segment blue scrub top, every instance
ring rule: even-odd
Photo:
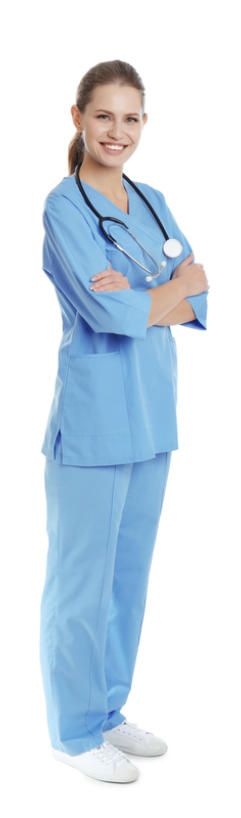
[[[177,348],[170,326],[147,326],[152,300],[147,290],[155,287],[168,280],[177,265],[193,251],[191,246],[174,219],[162,192],[145,183],[135,182],[154,208],[170,236],[180,239],[183,245],[182,255],[175,259],[167,259],[161,250],[165,239],[149,209],[127,180],[123,181],[130,202],[128,215],[92,186],[82,180],[82,184],[91,202],[102,216],[113,216],[125,222],[141,242],[159,263],[164,259],[168,262],[160,275],[151,281],[146,281],[147,272],[139,267],[104,237],[99,227],[97,218],[88,206],[79,190],[74,176],[67,176],[48,194],[44,202],[43,221],[45,232],[43,246],[43,269],[54,286],[62,314],[63,333],[58,352],[58,368],[53,396],[41,451],[51,459],[55,458],[55,444],[59,431],[61,436],[63,464],[89,466],[113,465],[148,460],[160,452],[178,449],[177,408]],[[90,289],[92,275],[108,268],[108,259],[114,268],[128,277],[130,289],[96,292]],[[156,266],[127,233],[112,222],[110,226],[112,234],[126,250],[148,268],[156,273]],[[181,326],[206,330],[207,292],[187,298],[197,317]]]

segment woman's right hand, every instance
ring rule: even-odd
[[[187,296],[196,295],[208,290],[209,286],[207,278],[202,264],[192,263],[192,260],[194,257],[193,253],[192,253],[185,259],[176,267],[172,277],[172,279],[180,277],[185,281],[187,289]]]
[[[123,289],[131,288],[127,277],[119,271],[114,270],[110,261],[108,261],[110,267],[98,273],[90,279],[93,283],[89,288],[96,292],[107,291],[117,291]]]

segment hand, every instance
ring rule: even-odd
[[[113,291],[130,288],[130,285],[128,281],[127,276],[124,276],[121,272],[117,271],[112,268],[111,262],[107,262],[110,264],[109,269],[102,271],[94,276],[91,280],[93,285],[89,288],[96,292],[105,291]]]
[[[208,290],[209,286],[207,278],[202,264],[192,263],[194,256],[192,252],[188,257],[181,262],[175,269],[173,274],[172,279],[180,277],[184,280],[186,285],[187,291],[187,296],[195,295]]]

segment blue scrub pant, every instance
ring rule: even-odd
[[[172,452],[158,453],[154,459],[134,463],[92,467],[64,465],[58,460],[59,454],[57,450],[56,460],[50,461],[46,456],[44,477],[47,506],[47,529],[49,541],[45,579],[40,608],[40,661],[46,705],[48,729],[52,747],[72,755],[87,751],[104,741],[104,731],[120,724],[126,717],[121,711],[130,691],[145,609],[149,573],[164,497]]]

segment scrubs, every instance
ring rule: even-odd
[[[146,291],[168,280],[176,266],[193,251],[188,241],[176,223],[161,192],[144,183],[136,183],[151,203],[167,230],[169,236],[179,238],[183,245],[182,254],[176,259],[167,259],[167,264],[160,276],[147,282],[145,278],[146,273],[104,237],[99,227],[97,218],[87,205],[77,186],[75,178],[71,176],[64,178],[46,197],[43,217],[45,236],[43,246],[43,268],[54,286],[62,314],[63,332],[58,354],[58,368],[53,396],[41,451],[51,459],[55,458],[55,442],[60,432],[62,443],[62,460],[64,464],[85,466],[110,465],[148,460],[160,452],[178,449],[178,436],[176,410],[177,400],[177,356],[176,343],[169,326],[147,326],[151,305],[151,295]],[[112,216],[123,220],[157,261],[165,259],[162,249],[164,239],[156,221],[146,205],[125,179],[125,186],[129,199],[129,214],[125,213],[105,196],[86,182],[81,182],[92,203],[103,216]],[[108,268],[108,261],[128,278],[131,289],[96,292],[90,289],[92,275]],[[151,260],[125,230],[112,222],[110,229],[121,245],[146,266],[156,271]],[[207,292],[187,298],[192,305],[196,318],[182,326],[206,330],[207,296]]]
[[[159,278],[146,282],[146,273],[103,237],[96,218],[82,197],[73,176],[63,179],[46,197],[43,217],[45,229],[43,251],[43,268],[55,288],[62,314],[63,332],[58,355],[58,368],[53,396],[41,451],[46,457],[44,473],[47,511],[48,553],[40,616],[40,659],[45,697],[48,728],[52,747],[70,754],[84,753],[104,741],[104,733],[125,719],[123,711],[131,686],[144,615],[150,569],[166,488],[172,450],[178,448],[176,413],[177,393],[177,366],[176,343],[169,327],[147,326],[152,300],[147,290],[169,279],[173,270],[193,249],[177,225],[161,192],[144,183],[137,183],[160,217],[169,235],[180,239],[184,246],[179,259],[168,259],[166,267]],[[89,184],[82,182],[88,196],[101,214],[122,219],[159,263],[163,258],[161,233],[153,216],[131,185],[125,180],[130,212],[125,213]],[[108,260],[129,279],[130,289],[97,293],[90,289],[92,275],[108,268]],[[188,298],[197,317],[183,326],[206,330],[207,292]],[[130,253],[155,272],[155,265],[122,229],[112,224],[113,234]]]
[[[45,483],[47,503],[47,527],[49,542],[46,576],[41,604],[40,656],[49,735],[52,747],[73,755],[89,750],[104,741],[104,731],[120,724],[126,717],[122,709],[130,691],[145,609],[149,574],[170,464],[171,452],[161,453],[151,460],[138,463],[86,468],[61,464],[61,439],[59,436],[56,448],[56,460],[45,459]],[[153,628],[158,642],[159,623]]]

